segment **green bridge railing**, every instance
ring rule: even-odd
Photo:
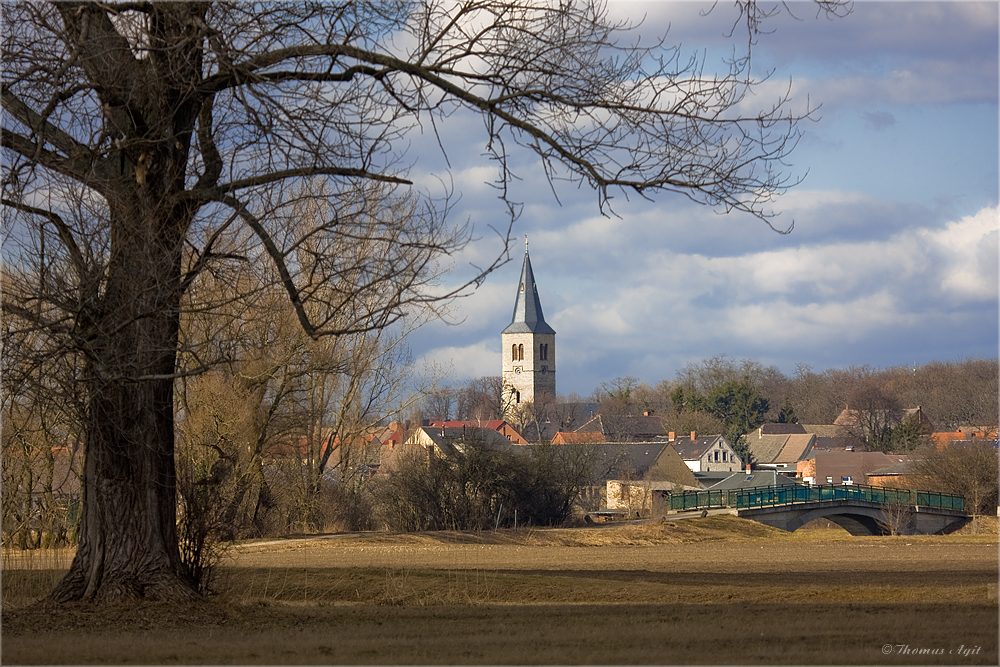
[[[840,500],[855,500],[890,505],[920,506],[964,511],[964,497],[927,491],[885,488],[862,485],[816,486],[794,485],[778,487],[772,486],[730,490],[688,491],[670,494],[670,508],[674,510],[703,509],[725,507],[740,509]]]

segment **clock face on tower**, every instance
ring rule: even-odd
[[[515,367],[514,369],[514,373],[516,374],[520,374],[522,371],[522,367]]]
[[[542,366],[540,370],[540,371],[542,374],[546,374],[547,372],[547,368],[546,366]]]

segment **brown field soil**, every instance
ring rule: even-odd
[[[807,530],[789,534],[730,516],[598,528],[523,530],[497,533],[343,534],[242,544],[232,548],[217,573],[214,595],[204,602],[186,605],[138,604],[122,609],[94,609],[88,606],[54,607],[34,602],[59,578],[71,555],[4,554],[1,662],[8,664],[924,664],[998,664],[997,529],[979,535],[854,537],[841,530]]]

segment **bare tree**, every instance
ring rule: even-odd
[[[322,528],[330,516],[332,496],[322,493],[326,476],[335,472],[340,487],[353,487],[370,462],[362,444],[376,424],[406,405],[409,353],[404,341],[410,330],[426,321],[415,314],[389,328],[312,339],[305,334],[272,275],[247,263],[239,263],[238,271],[226,272],[223,280],[241,284],[240,298],[223,304],[224,289],[216,275],[206,271],[188,291],[181,331],[186,349],[196,350],[200,358],[221,358],[208,373],[182,376],[178,382],[181,408],[177,423],[184,519],[200,530],[210,530],[223,539],[287,532],[293,528],[312,531]],[[304,212],[297,224],[315,225],[315,213]],[[306,265],[313,250],[304,243],[300,264]],[[197,493],[193,487],[210,485],[212,492]],[[216,518],[201,522],[199,515]],[[200,501],[211,500],[211,508]]]
[[[925,414],[929,415],[937,430],[951,430],[961,427],[994,425],[998,423],[998,380],[1000,376],[997,359],[966,359],[956,362],[931,362],[926,364],[892,368],[884,371],[890,378],[906,407],[921,406]]]
[[[80,366],[72,355],[55,355],[44,337],[15,318],[4,317],[2,339],[3,345],[0,402],[0,490],[2,497],[2,544],[25,549],[60,545],[71,539],[79,509],[79,483],[82,454],[79,450],[82,410],[74,382]]]
[[[441,123],[461,109],[482,115],[486,149],[499,166],[500,196],[512,175],[507,151],[517,145],[537,152],[553,182],[566,177],[594,187],[602,209],[616,190],[640,195],[679,191],[693,200],[770,219],[773,198],[794,183],[783,167],[798,138],[797,123],[811,111],[793,111],[787,96],[764,101],[761,112],[741,113],[756,90],[748,56],[733,58],[731,71],[718,77],[659,44],[647,49],[620,44],[625,26],[609,25],[600,5],[470,1],[457,3],[35,3],[3,3],[3,199],[13,229],[3,251],[18,286],[4,294],[3,310],[51,336],[54,348],[80,355],[86,404],[84,509],[78,551],[69,572],[51,596],[55,601],[191,597],[194,588],[177,552],[173,385],[180,368],[206,369],[211,363],[180,346],[180,321],[185,292],[198,275],[218,264],[240,260],[272,265],[303,329],[311,338],[371,331],[393,324],[413,307],[430,306],[459,292],[430,291],[439,260],[462,249],[470,230],[444,226],[448,204],[425,197],[412,200],[403,218],[386,206],[387,188],[409,186],[401,154],[408,131]],[[295,214],[304,178],[331,178],[326,198],[334,215],[303,235],[286,224]],[[238,229],[251,231],[257,242],[250,256],[236,257],[227,250],[227,237]],[[752,45],[769,11],[748,3],[739,5]],[[308,238],[322,252],[304,266],[296,252]],[[58,282],[48,282],[46,267],[57,263]],[[819,6],[836,14],[841,3],[821,2]],[[482,267],[471,287],[495,264]]]
[[[903,407],[897,395],[880,374],[866,368],[859,369],[856,383],[846,402],[846,408],[841,424],[855,437],[864,442],[871,448],[878,451],[890,451],[892,447],[892,438],[894,430],[903,419]]]
[[[454,387],[446,385],[436,387],[427,393],[424,397],[421,403],[422,411],[426,419],[441,421],[452,419],[456,417],[455,406],[456,391]]]
[[[887,502],[881,505],[882,517],[876,521],[878,525],[887,535],[896,536],[907,534],[912,530],[913,511],[909,502],[897,499],[893,502]]]
[[[915,473],[924,477],[930,490],[964,496],[966,504],[965,510],[973,515],[994,515],[998,506],[998,467],[1000,463],[995,440],[980,439],[950,446],[942,450],[928,449],[914,464]]]
[[[500,420],[508,413],[513,401],[513,394],[509,391],[504,391],[503,380],[501,376],[483,376],[469,381],[462,389],[457,392],[456,401],[456,414],[459,419],[474,420]]]

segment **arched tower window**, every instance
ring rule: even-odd
[[[517,351],[517,346],[516,344],[512,344],[512,358],[511,356],[512,361],[516,361],[518,360]]]
[[[523,360],[524,358],[524,348],[523,344],[519,344],[518,346],[517,355],[517,359],[519,360]]]
[[[540,344],[539,352],[539,356],[540,360],[547,360],[547,356],[548,346],[547,344]]]

